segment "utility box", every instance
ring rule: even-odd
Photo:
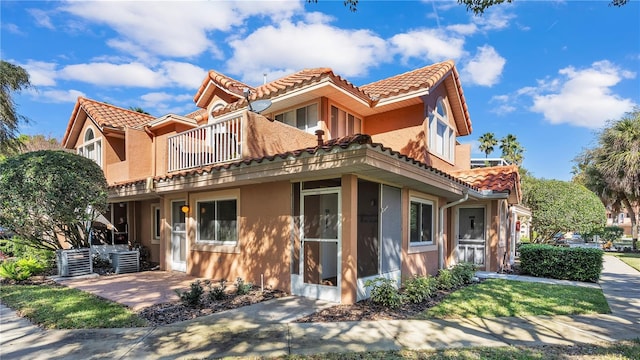
[[[80,249],[74,249],[56,250],[56,259],[59,276],[64,277],[70,277],[90,274],[93,272],[92,263],[91,252],[89,248],[84,248]]]
[[[122,251],[110,252],[109,255],[115,273],[118,274],[126,273],[139,272],[140,266],[139,255],[139,251]]]

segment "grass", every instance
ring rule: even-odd
[[[311,355],[291,355],[277,358],[289,360],[300,360],[304,359],[313,360],[325,359],[330,360],[382,359],[389,360],[419,359],[440,360],[469,360],[474,359],[497,360],[536,360],[559,359],[617,360],[628,359],[640,359],[640,339],[636,340],[574,346],[551,346],[529,347],[514,346],[504,347],[488,347],[457,349],[433,350],[415,350],[385,351],[358,353],[339,353]]]
[[[639,271],[640,271],[640,253],[619,253],[611,252],[606,254],[618,257],[621,260],[630,266]]]
[[[610,309],[601,289],[593,288],[524,282],[496,279],[490,279],[479,283],[463,288],[451,294],[437,305],[426,311],[421,318],[443,318],[478,317],[489,318],[496,317],[538,315],[567,315],[601,313],[609,313]]]
[[[0,288],[0,300],[7,306],[15,310],[22,316],[47,329],[72,329],[105,328],[137,327],[146,325],[146,321],[124,306],[95,296],[79,290],[56,285],[7,285],[3,284]]]

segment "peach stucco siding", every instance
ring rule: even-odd
[[[182,196],[185,200],[188,196],[191,210],[188,216],[188,246],[187,273],[196,276],[219,280],[235,281],[238,276],[257,285],[264,279],[264,285],[282,289],[290,289],[290,264],[291,250],[290,241],[291,186],[288,181],[239,187],[239,189],[189,193]],[[214,199],[219,196],[233,196],[238,198],[238,219],[239,239],[236,246],[223,246],[196,242],[196,215],[194,211],[197,201],[210,199]],[[164,239],[165,258],[169,259],[168,248],[170,236]],[[168,269],[171,264],[164,264]]]

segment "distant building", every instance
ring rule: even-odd
[[[507,166],[511,164],[504,159],[502,158],[473,158],[469,161],[471,161],[471,168],[493,167],[496,166]]]

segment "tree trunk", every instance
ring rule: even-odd
[[[637,250],[637,243],[640,229],[638,227],[638,223],[640,223],[640,200],[634,201],[633,205],[629,199],[625,198],[623,201],[626,208],[629,214],[631,221],[632,250]]]

